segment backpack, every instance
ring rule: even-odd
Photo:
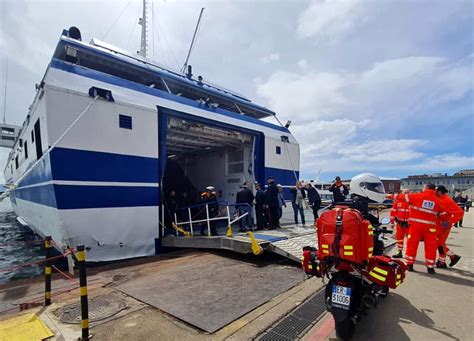
[[[337,206],[332,210],[324,212],[317,221],[318,248],[318,252],[317,256],[318,260],[323,260],[328,257],[336,257],[348,261],[360,264],[367,263],[373,252],[373,231],[369,221],[363,218],[359,211],[349,208]]]

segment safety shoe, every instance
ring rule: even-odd
[[[392,255],[392,258],[403,258],[403,255],[401,250],[400,250],[394,255]]]
[[[447,266],[445,262],[440,260],[437,260],[436,265],[437,268],[445,268],[443,269],[447,268]]]
[[[454,257],[450,257],[451,261],[450,262],[449,267],[452,267],[458,263],[458,262],[461,258],[461,256],[457,255],[452,256]]]
[[[427,273],[430,274],[436,274],[435,270],[433,269],[435,268],[427,268]]]
[[[408,271],[410,272],[414,272],[414,266],[411,264],[407,266]]]

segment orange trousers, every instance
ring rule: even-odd
[[[449,228],[439,228],[438,239],[438,250],[440,258],[444,259],[449,250],[446,244],[447,239],[451,230],[450,226]]]
[[[433,226],[425,224],[411,222],[410,226],[407,244],[406,256],[405,256],[408,265],[413,265],[415,261],[419,243],[422,237],[424,241],[425,261],[425,265],[429,268],[433,268],[435,263],[436,255],[438,244],[438,229],[433,224]]]
[[[396,238],[397,246],[398,250],[402,251],[403,249],[405,236],[408,239],[409,229],[408,227],[401,227],[399,223],[397,223],[396,230]]]

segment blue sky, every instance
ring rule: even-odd
[[[276,111],[281,121],[292,120],[292,130],[301,145],[301,173],[303,178],[315,178],[317,170],[322,169],[322,179],[332,179],[337,173],[346,179],[365,170],[382,176],[401,177],[411,174],[439,172],[451,173],[461,169],[474,168],[473,153],[474,118],[473,89],[473,2],[468,0],[419,0],[247,1],[155,1],[153,5],[155,24],[150,29],[150,56],[171,68],[179,69],[183,63],[200,8],[205,7],[204,17],[191,60],[196,75],[200,74],[206,79],[245,94],[255,101]],[[80,27],[86,41],[95,36],[135,52],[139,45],[139,28],[136,24],[142,1],[39,1],[3,0],[0,5],[2,24],[0,46],[2,87],[5,70],[5,56],[9,56],[9,94],[7,108],[7,120],[21,123],[34,95],[34,84],[40,81],[62,29],[74,25]]]

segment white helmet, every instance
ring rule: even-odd
[[[386,199],[385,194],[384,186],[379,177],[374,174],[368,173],[364,173],[353,177],[351,181],[350,186],[351,193],[363,197],[367,198],[375,202],[382,203]]]

